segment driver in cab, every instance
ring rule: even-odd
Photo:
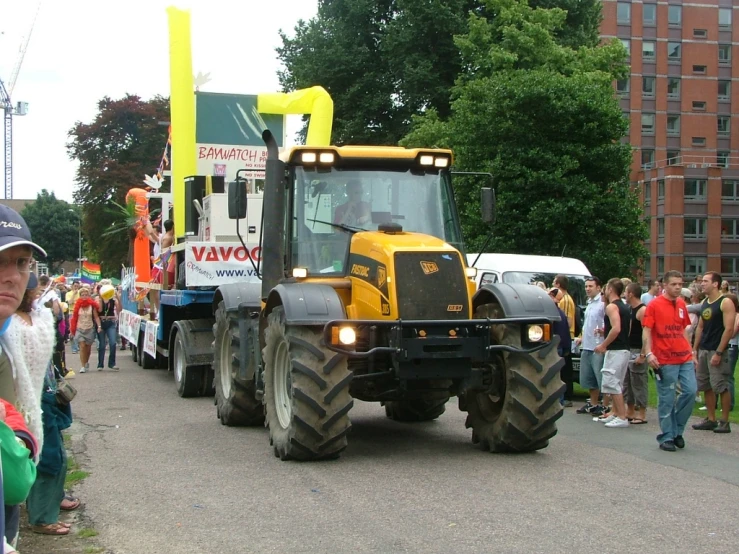
[[[343,225],[354,227],[361,227],[369,223],[371,219],[371,208],[369,203],[362,201],[362,187],[359,181],[355,179],[350,179],[346,185],[346,190],[348,198],[347,202],[337,207],[334,217],[334,224]]]

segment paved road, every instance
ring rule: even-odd
[[[86,514],[100,533],[99,542],[113,553],[372,552],[640,552],[737,552],[739,540],[736,511],[739,504],[739,433],[727,436],[688,432],[686,451],[665,454],[656,448],[654,424],[611,431],[569,410],[561,422],[560,432],[547,450],[527,455],[493,455],[474,448],[454,402],[436,423],[402,424],[387,420],[379,405],[356,403],[350,446],[340,460],[320,463],[281,462],[273,456],[265,429],[221,427],[211,398],[179,399],[170,373],[160,370],[142,370],[131,362],[129,353],[121,353],[121,372],[94,372],[76,377],[79,394],[75,402],[74,446],[83,465],[92,473],[76,490],[86,503]]]

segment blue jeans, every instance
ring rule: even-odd
[[[661,433],[656,437],[659,443],[673,440],[677,436],[682,436],[686,425],[692,413],[697,387],[694,362],[690,361],[679,365],[661,365],[662,379],[656,381],[658,396],[658,414]],[[676,390],[679,381],[681,394],[677,395]]]
[[[733,412],[735,404],[735,373],[737,362],[739,358],[739,348],[733,345],[729,347],[729,358],[730,370],[731,372],[728,380],[729,382],[729,388],[731,400],[731,406],[730,408]]]
[[[116,345],[117,337],[116,320],[103,320],[101,323],[102,331],[98,333],[98,339],[99,343],[98,352],[98,368],[104,368],[106,342],[106,338],[109,345],[109,350],[108,367],[111,368],[115,367],[116,357]]]
[[[79,353],[79,345],[76,336],[72,338],[71,347],[71,351],[74,355]]]

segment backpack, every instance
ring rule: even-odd
[[[581,336],[583,327],[583,322],[584,316],[582,308],[579,305],[575,304],[575,329],[574,331],[575,337]]]

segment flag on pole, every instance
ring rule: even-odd
[[[84,263],[83,261],[81,280],[83,283],[92,284],[101,280],[101,269],[100,264],[95,264],[85,261]]]

